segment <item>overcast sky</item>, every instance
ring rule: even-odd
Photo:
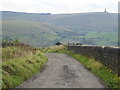
[[[106,7],[107,11],[113,13],[118,12],[118,1],[120,0],[0,0],[0,6],[2,6],[2,10],[0,11],[13,11],[22,12],[39,13],[74,13],[91,12],[103,12]]]

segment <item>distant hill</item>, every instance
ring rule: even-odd
[[[117,25],[118,21],[117,23],[118,18],[117,13],[108,13],[101,12],[97,13],[88,13],[68,15],[69,16],[55,19],[51,19],[46,22],[50,22],[56,25],[57,25],[68,28],[69,29],[79,32],[80,31],[86,31],[84,30],[89,31],[113,31],[117,30]]]
[[[16,13],[23,14],[27,14],[40,15],[51,15],[51,13],[29,13],[23,12],[19,12],[7,11],[0,11],[0,13],[9,13],[7,14],[11,13],[15,14]]]
[[[46,23],[34,22],[19,20],[3,20],[2,24],[3,28],[2,27],[3,31],[3,39],[6,39],[6,37],[8,38],[9,36],[9,39],[19,39],[26,42],[30,42],[28,43],[35,46],[45,46],[52,45],[56,43],[60,37],[59,35],[66,32],[70,32],[66,30],[66,29],[58,27],[54,25],[48,24]]]
[[[115,13],[100,12],[92,13],[86,13],[70,14],[51,14],[45,15],[41,14],[41,16],[38,12],[38,14],[27,13],[13,12],[5,12],[4,10],[3,15],[3,20],[25,20],[29,21],[42,22],[46,22],[54,24],[59,26],[68,27],[66,28],[77,30],[77,31],[82,30],[102,30],[100,29],[107,31],[114,31],[112,30],[117,29],[117,23],[118,17],[117,15],[119,14]]]
[[[9,37],[13,39],[18,38],[24,41],[28,42],[32,45],[37,46],[46,46],[55,44],[57,41],[61,41],[63,43],[79,43],[96,45],[100,45],[111,46],[111,45],[116,46],[118,42],[117,35],[118,35],[117,22],[118,18],[117,13],[98,12],[94,13],[85,13],[65,14],[60,14],[40,13],[28,13],[20,12],[2,11],[4,12],[0,12],[3,16],[2,15],[3,25],[3,35],[4,39],[7,37]]]

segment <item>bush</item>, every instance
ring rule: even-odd
[[[61,43],[59,42],[57,42],[56,45],[61,45]]]

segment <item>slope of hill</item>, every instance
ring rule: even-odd
[[[59,39],[60,37],[61,36],[57,35],[65,32],[69,32],[66,29],[58,27],[57,26],[45,23],[25,21],[21,20],[4,20],[2,23],[3,29],[2,27],[3,31],[3,39],[6,39],[6,37],[9,39],[19,39],[25,42],[27,42],[32,45],[37,46],[46,46],[55,44]]]
[[[2,13],[3,15],[3,20],[25,20],[37,22],[46,22],[54,24],[60,26],[66,27],[75,31],[93,30],[98,31],[112,31],[116,29],[117,29],[117,25],[118,15],[117,13],[108,13],[102,12],[90,13],[86,13],[70,14],[58,14],[42,15],[37,14],[25,13],[21,13],[15,12],[17,13],[9,12],[4,12]]]
[[[16,12],[4,11],[3,13],[2,11],[3,18],[2,16],[3,24],[3,36],[4,38],[7,36],[14,38],[19,38],[24,41],[30,42],[31,45],[40,46],[47,46],[55,44],[57,41],[61,41],[63,43],[78,43],[95,45],[116,46],[118,42],[118,31],[117,26],[118,28],[117,22],[118,18],[117,13],[107,13],[103,12],[89,13],[85,13],[67,14],[50,14],[42,15],[44,14],[26,13]]]
[[[50,22],[56,25],[62,26],[67,28],[78,32],[81,31],[114,31],[116,30],[117,32],[117,22],[118,18],[116,13],[106,13],[102,12],[100,13],[89,13],[77,14],[66,17],[61,18],[53,19],[48,20],[47,22]]]

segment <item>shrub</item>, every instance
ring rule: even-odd
[[[61,45],[61,43],[59,42],[57,42],[56,45]]]

